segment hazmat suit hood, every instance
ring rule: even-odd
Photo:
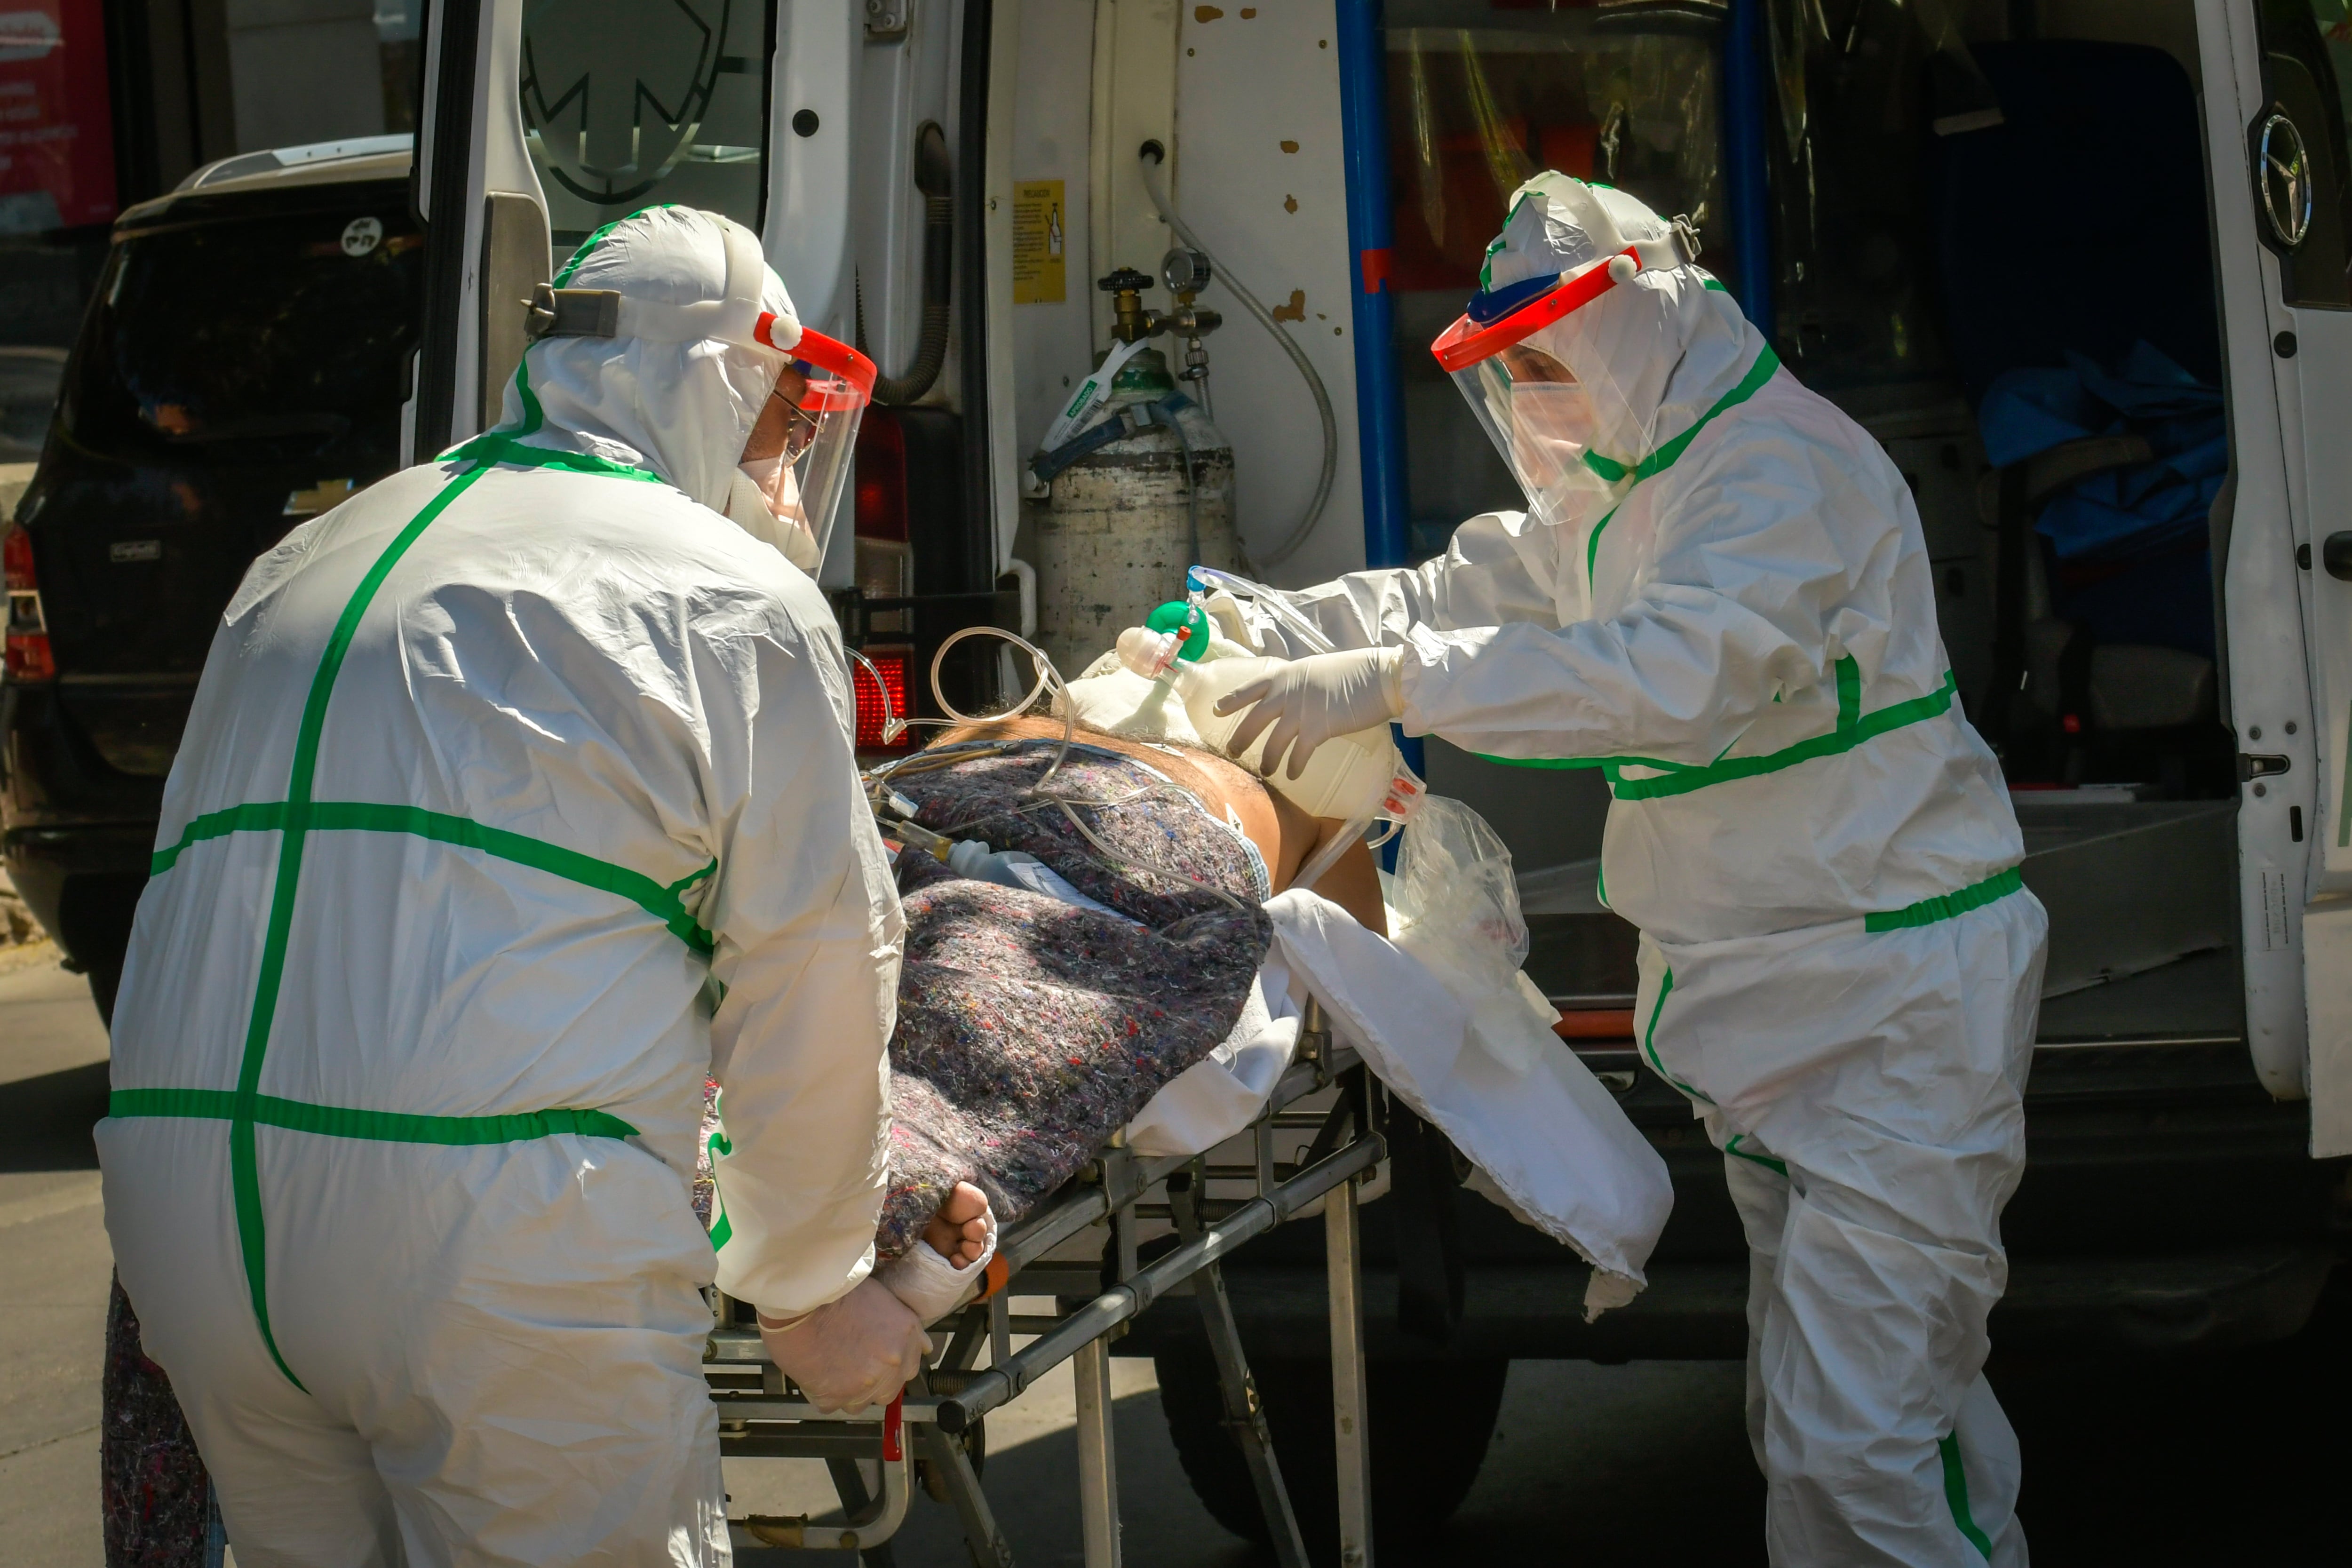
[[[739,465],[745,444],[791,355],[759,344],[705,340],[677,342],[623,336],[548,336],[531,344],[504,395],[501,426],[528,445],[575,451],[649,471],[792,556],[773,519]],[[732,220],[691,208],[667,205],[641,212],[593,235],[554,281],[560,289],[615,291],[625,300],[668,307],[721,303],[729,298],[727,228]],[[758,310],[797,326],[792,301],[779,276],[761,262]]]
[[[1680,220],[1669,222],[1624,192],[1549,171],[1530,178],[1514,193],[1503,229],[1489,247],[1469,317],[1496,316],[1565,276],[1585,273],[1632,247],[1643,258],[1642,267],[1590,301],[1528,335],[1524,342],[1564,363],[1591,392],[1594,417],[1593,449],[1630,469],[1700,421],[1717,398],[1736,384],[1764,342],[1713,275],[1687,258],[1667,266],[1651,262],[1696,252],[1696,238]]]

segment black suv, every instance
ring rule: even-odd
[[[89,981],[102,1014],[110,1014],[137,900],[146,878],[164,783],[215,630],[249,562],[296,525],[397,468],[421,306],[424,232],[412,213],[405,138],[243,155],[196,172],[173,193],[124,211],[65,374],[36,473],[0,542],[7,576],[6,678],[0,685],[0,855],[29,908]]]

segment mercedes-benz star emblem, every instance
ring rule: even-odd
[[[2259,140],[2257,178],[2266,216],[2279,243],[2291,249],[2300,245],[2308,232],[2313,214],[2314,195],[2306,147],[2297,128],[2284,112],[2273,111],[2262,124]]]

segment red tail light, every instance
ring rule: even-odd
[[[5,647],[5,674],[12,681],[46,681],[55,679],[57,670],[37,583],[32,542],[28,533],[21,527],[10,523],[0,535],[0,569],[4,569],[6,601]]]
[[[886,738],[886,719],[893,716],[903,721],[909,714],[907,688],[908,650],[901,648],[865,649],[871,669],[858,660],[851,660],[851,675],[856,704],[856,746],[860,750],[895,749],[913,744],[913,731],[903,731],[894,738]]]
[[[887,410],[870,410],[859,425],[856,449],[854,529],[859,539],[903,542],[908,540],[906,435],[897,417]]]

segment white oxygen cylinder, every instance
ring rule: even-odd
[[[1234,753],[1227,742],[1250,710],[1218,715],[1215,704],[1228,693],[1273,672],[1282,660],[1238,656],[1197,663],[1175,657],[1184,639],[1181,632],[1159,633],[1135,626],[1121,632],[1116,645],[1122,664],[1135,674],[1171,684],[1205,744],[1261,777],[1270,786],[1313,816],[1355,822],[1379,816],[1402,763],[1386,725],[1329,739],[1318,748],[1300,778],[1292,780],[1285,768],[1269,774],[1262,764],[1266,735],[1261,734],[1244,752]]]

